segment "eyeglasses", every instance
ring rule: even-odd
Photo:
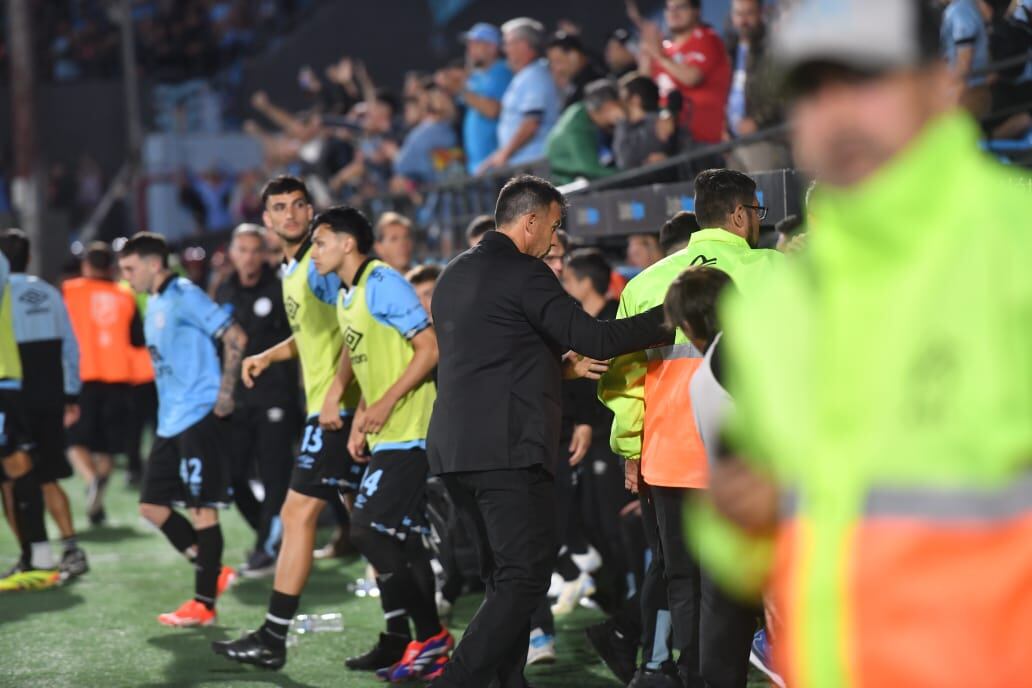
[[[768,212],[768,208],[763,206],[755,205],[749,205],[743,204],[742,208],[743,207],[752,209],[756,211],[758,216],[758,219],[762,221],[766,218]]]

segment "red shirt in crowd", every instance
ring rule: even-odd
[[[725,110],[732,77],[732,68],[727,51],[720,36],[709,26],[701,25],[693,30],[686,38],[676,43],[668,40],[663,42],[663,49],[666,56],[675,62],[695,66],[703,72],[703,79],[697,86],[691,86],[678,82],[654,59],[652,63],[652,76],[657,83],[663,98],[676,89],[681,92],[684,102],[680,123],[690,130],[693,140],[706,143],[716,143],[721,141],[725,127]]]

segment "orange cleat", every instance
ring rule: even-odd
[[[223,566],[221,570],[217,581],[216,598],[222,595],[227,589],[233,585],[237,578],[237,573],[231,566]]]
[[[201,602],[191,599],[180,606],[176,611],[159,615],[157,620],[164,625],[178,627],[211,626],[216,620],[216,613],[214,609],[209,609]]]

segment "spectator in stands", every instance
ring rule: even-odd
[[[228,230],[233,226],[233,221],[229,211],[229,198],[234,186],[234,180],[219,169],[214,167],[198,175],[188,172],[187,176],[188,186],[186,193],[192,197],[190,205],[198,207],[203,210],[200,216],[202,220],[202,229],[213,232]]]
[[[604,57],[606,65],[609,71],[609,77],[613,79],[619,79],[628,73],[636,70],[638,65],[638,58],[631,48],[631,34],[625,29],[621,28],[614,31],[609,37],[606,44]]]
[[[375,255],[404,276],[411,267],[413,250],[412,221],[397,212],[385,212],[379,219],[375,227],[375,242],[374,247]]]
[[[487,232],[496,229],[494,215],[484,214],[473,219],[468,226],[466,230],[466,237],[469,248],[476,246]]]
[[[575,103],[566,109],[549,136],[546,149],[553,180],[563,185],[578,178],[596,179],[613,173],[616,169],[601,163],[599,145],[603,132],[610,132],[626,118],[616,87],[608,80],[598,80],[588,85],[582,102]]]
[[[501,107],[501,100],[512,79],[512,73],[501,54],[501,32],[492,24],[480,23],[473,26],[465,35],[467,60],[472,70],[461,95],[461,100],[467,107],[463,124],[463,141],[469,174],[475,174],[480,165],[498,148],[498,124]]]
[[[552,73],[560,83],[565,84],[564,94],[565,98],[562,107],[564,111],[583,99],[587,85],[606,76],[603,71],[596,66],[579,36],[558,31],[549,41],[546,52]]]
[[[991,85],[992,95],[992,111],[1006,114],[991,117],[983,124],[992,138],[1020,138],[1032,128],[1032,61],[1027,61],[996,71]],[[1019,5],[1010,16],[1011,1],[1007,0],[982,0],[982,4],[991,18],[988,23],[990,57],[993,63],[1011,60],[1022,55],[1032,56],[1032,26],[1017,19]],[[1031,7],[1032,0],[1028,0]]]
[[[659,109],[659,90],[655,82],[637,72],[630,72],[619,81],[620,96],[627,117],[616,125],[613,142],[613,150],[617,167],[621,169],[630,169],[657,162],[665,158],[676,146],[676,123],[669,113]]]
[[[782,117],[779,101],[771,87],[776,83],[765,60],[766,48],[766,28],[763,16],[763,0],[733,0],[731,12],[732,31],[728,38],[729,55],[733,69],[733,76],[726,109],[727,131],[730,138],[748,136],[780,122]],[[779,142],[765,141],[736,148],[733,153],[732,166],[742,171],[751,172],[788,167],[789,161],[787,147]]]
[[[437,281],[442,272],[442,268],[437,265],[423,265],[411,269],[406,275],[406,279],[413,287],[425,311],[430,316],[432,322],[432,312],[431,308],[433,291]]]
[[[668,256],[686,247],[692,234],[701,228],[694,212],[688,211],[679,211],[664,223],[659,233],[659,243],[664,255]]]
[[[712,28],[701,21],[701,0],[667,0],[665,14],[666,23],[671,33],[671,39],[664,42],[661,28],[653,22],[642,22],[639,70],[655,78],[664,98],[677,89],[682,95],[684,103],[681,123],[697,143],[714,143],[722,141],[725,128],[725,108],[731,80],[731,67],[725,47],[720,37]]]
[[[946,7],[943,15],[940,34],[942,52],[956,76],[964,84],[961,99],[962,104],[977,116],[986,115],[991,105],[987,74],[972,75],[972,73],[987,68],[990,59],[988,33],[978,0],[945,0]]]
[[[640,271],[663,259],[663,255],[657,236],[653,234],[635,234],[628,237],[627,254],[627,261],[630,266]]]
[[[260,222],[263,208],[261,198],[262,173],[258,170],[246,170],[240,174],[230,197],[229,208],[233,221],[237,223],[255,223]]]
[[[428,91],[426,112],[421,122],[409,132],[394,159],[393,163],[395,178],[392,182],[392,189],[396,192],[412,191],[417,186],[436,182],[438,171],[434,158],[436,152],[452,150],[459,144],[454,126],[455,114],[455,105],[450,95],[435,84],[431,84]]]
[[[368,102],[362,125],[362,134],[358,142],[354,160],[335,174],[329,181],[330,189],[336,191],[347,185],[353,185],[371,193],[381,193],[386,190],[392,171],[392,161],[398,146],[397,142],[398,136],[394,126],[394,119],[399,107],[396,97],[386,91],[376,91]]]
[[[502,27],[506,56],[515,76],[503,96],[498,128],[498,149],[482,163],[478,171],[533,162],[543,157],[548,134],[559,117],[560,99],[546,61],[541,58],[544,40],[543,26],[533,19],[520,18],[509,21]]]

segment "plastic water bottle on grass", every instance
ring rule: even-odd
[[[313,615],[303,614],[296,616],[291,623],[290,630],[292,635],[302,635],[320,632],[339,632],[343,631],[343,621],[341,613],[326,613]]]

